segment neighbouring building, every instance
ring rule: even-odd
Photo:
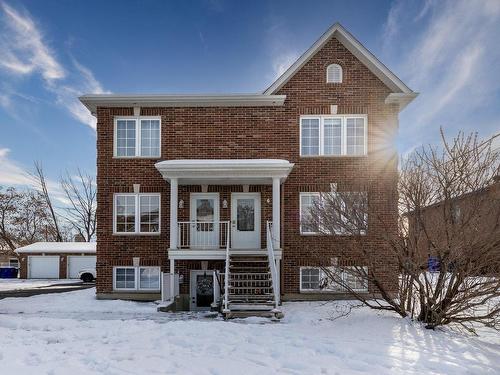
[[[428,267],[434,270],[438,270],[441,262],[441,255],[451,249],[449,263],[458,262],[460,257],[465,256],[475,258],[480,252],[485,251],[490,254],[481,256],[481,261],[488,263],[476,271],[482,273],[500,272],[500,176],[495,176],[487,186],[419,209],[408,213],[408,230],[409,240],[414,241],[415,246],[422,268]]]
[[[20,261],[20,278],[27,279],[67,279],[78,278],[79,271],[85,269],[95,269],[96,265],[96,242],[38,242],[25,246],[21,247],[15,250]]]
[[[80,97],[81,101],[97,119],[97,174],[98,196],[97,263],[97,298],[156,299],[160,298],[161,272],[169,274],[164,293],[173,296],[179,287],[177,307],[194,310],[207,308],[220,292],[226,295],[223,306],[226,312],[277,305],[281,299],[325,298],[327,291],[319,289],[320,259],[333,260],[351,239],[344,236],[326,236],[310,232],[300,221],[317,195],[334,187],[340,191],[357,191],[369,188],[370,207],[397,231],[395,188],[397,181],[397,161],[394,138],[398,130],[398,113],[418,95],[410,89],[343,27],[335,23],[297,61],[266,90],[257,94],[200,95],[145,95],[91,94]],[[397,268],[377,233],[383,229],[373,222],[364,239],[364,246],[380,257],[378,272],[388,279],[396,279]],[[349,262],[363,264],[361,253],[351,253]]]

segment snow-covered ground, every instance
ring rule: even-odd
[[[354,374],[500,374],[500,338],[497,332],[484,331],[479,339],[447,331],[433,332],[393,315],[376,313],[365,308],[354,309],[346,318],[330,319],[346,308],[348,302],[322,303],[288,303],[284,304],[285,318],[279,323],[256,318],[228,321],[198,313],[158,314],[155,304],[120,301],[98,301],[94,299],[94,288],[75,292],[0,300],[0,373],[5,374],[110,374]]]
[[[18,290],[35,288],[48,286],[62,284],[78,283],[82,281],[79,280],[71,279],[16,279],[0,279],[0,291]]]

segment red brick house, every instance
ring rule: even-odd
[[[370,186],[369,197],[372,207],[396,227],[396,200],[397,162],[393,138],[398,130],[398,113],[418,95],[410,89],[339,24],[334,24],[290,68],[262,93],[237,95],[85,95],[79,99],[97,118],[97,172],[98,194],[97,269],[97,298],[160,299],[161,273],[169,274],[163,292],[167,297],[175,295],[179,286],[178,307],[195,310],[207,308],[220,292],[229,296],[222,301],[225,311],[244,310],[249,303],[263,309],[276,307],[281,300],[311,298],[325,292],[319,290],[318,258],[334,259],[349,237],[325,236],[311,232],[299,223],[317,193],[336,187],[340,191],[355,191]],[[366,234],[365,245],[380,255],[380,272],[390,278],[395,277],[396,266],[385,260],[388,252],[378,239],[375,223]],[[359,254],[352,254],[350,262],[363,263]]]

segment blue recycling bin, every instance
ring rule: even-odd
[[[0,278],[17,278],[18,273],[18,269],[15,267],[0,267]]]
[[[428,270],[431,272],[439,272],[440,270],[440,262],[438,257],[434,257],[430,256],[428,259]]]

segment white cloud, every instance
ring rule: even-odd
[[[0,11],[4,11],[0,26],[0,68],[10,74],[17,76],[30,76],[38,73],[45,81],[45,89],[54,95],[56,103],[66,109],[70,115],[78,121],[95,129],[96,120],[82,105],[78,100],[78,96],[87,93],[102,93],[106,92],[90,70],[72,58],[70,66],[63,66],[45,40],[40,29],[26,11],[20,11],[0,1]],[[12,106],[12,98],[3,95],[0,99],[0,103],[4,108]]]
[[[26,187],[38,189],[38,185],[34,177],[32,176],[27,168],[14,161],[9,158],[10,148],[0,148],[0,186],[7,187],[7,186]],[[69,200],[66,197],[64,192],[61,188],[59,183],[46,177],[47,187],[52,198],[56,201],[55,204],[60,204],[64,206],[70,204]]]
[[[284,52],[280,54],[273,55],[272,64],[273,69],[276,79],[280,76],[297,60],[298,56],[297,52],[291,51],[287,51],[289,52]]]
[[[427,1],[416,10],[415,3],[396,0],[388,15],[386,25],[391,25],[389,32],[393,38],[389,45],[392,49],[392,54],[397,59],[402,55],[408,57],[394,64],[404,80],[421,95],[401,114],[401,132],[406,144],[406,148],[411,148],[413,143],[426,143],[436,141],[439,127],[443,126],[450,133],[455,133],[459,130],[471,131],[479,130],[481,135],[485,136],[498,129],[498,110],[491,111],[497,105],[500,94],[500,50],[498,46],[498,35],[500,35],[500,0],[478,0],[473,3],[467,0]]]
[[[11,160],[9,158],[10,149],[6,148],[0,148],[0,186],[25,185],[33,186],[33,180],[22,166]]]
[[[33,21],[28,14],[22,14],[2,1],[0,6],[5,15],[5,26],[3,32],[3,36],[0,40],[0,54],[2,57],[0,61],[0,65],[9,70],[15,73],[22,74],[28,74],[38,70],[46,81],[51,81],[63,78],[65,77],[65,72],[63,68],[56,59],[53,52],[43,41],[43,36]]]

